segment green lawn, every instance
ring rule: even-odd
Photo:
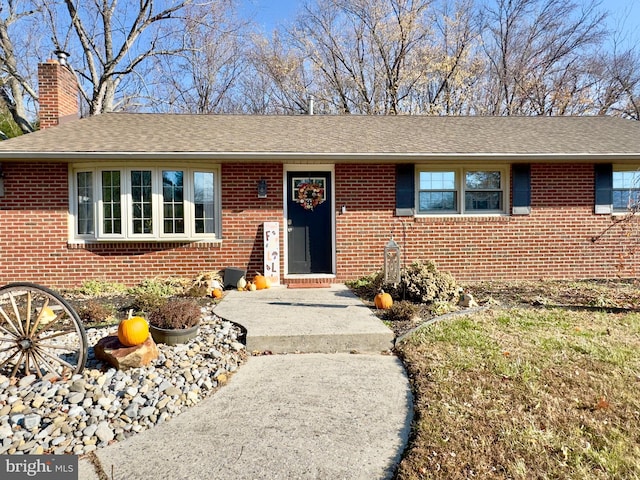
[[[448,319],[422,328],[398,347],[413,384],[416,407],[412,439],[399,468],[397,479],[462,479],[479,478],[550,479],[640,479],[640,314],[546,308],[493,308],[475,315]]]

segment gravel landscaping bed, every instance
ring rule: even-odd
[[[213,309],[210,305],[203,307],[203,317],[198,336],[187,344],[172,346],[158,344],[159,357],[151,366],[121,371],[104,364],[93,356],[93,347],[100,338],[117,333],[117,327],[87,329],[87,341],[90,348],[87,365],[83,372],[68,379],[55,378],[50,375],[40,379],[33,375],[13,380],[0,374],[0,454],[84,454],[169,420],[214,392],[246,359],[245,347],[239,340],[242,332],[236,325],[222,320],[213,314]]]

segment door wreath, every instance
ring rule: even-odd
[[[298,197],[297,195],[298,202],[304,209],[312,211],[316,207],[325,201],[324,188],[320,185],[316,183],[302,183],[297,187],[298,191]]]

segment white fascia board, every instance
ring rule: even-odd
[[[37,160],[66,162],[73,161],[118,160],[171,160],[176,159],[185,160],[250,161],[263,161],[282,162],[300,161],[365,162],[369,163],[384,162],[412,162],[461,160],[472,161],[537,162],[556,162],[579,161],[593,162],[614,161],[640,161],[640,153],[573,153],[569,154],[555,153],[534,154],[526,153],[423,153],[416,152],[408,153],[387,152],[383,153],[320,153],[298,152],[63,152],[0,152],[0,160],[4,161]]]

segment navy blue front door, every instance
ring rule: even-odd
[[[287,179],[288,185],[287,220],[288,242],[288,274],[309,274],[332,273],[332,253],[331,176],[330,172],[288,172]]]

